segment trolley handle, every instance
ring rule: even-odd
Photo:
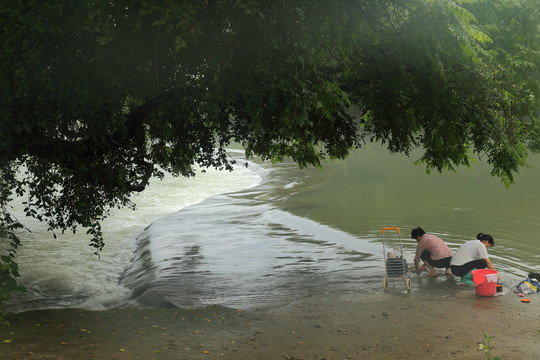
[[[398,233],[400,233],[400,229],[397,227],[385,227],[387,228],[382,228],[381,230],[381,234],[383,234],[385,230],[397,230]]]

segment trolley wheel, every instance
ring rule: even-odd
[[[407,278],[405,281],[406,286],[408,290],[411,290],[411,282],[410,278]]]
[[[387,278],[384,278],[383,281],[383,288],[386,289],[388,288],[388,282]]]

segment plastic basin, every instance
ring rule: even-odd
[[[498,273],[496,270],[486,269],[478,269],[470,272],[473,276],[473,281],[475,285],[477,295],[482,296],[495,296],[497,289]]]

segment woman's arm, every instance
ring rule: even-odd
[[[420,241],[417,244],[417,246],[414,260],[414,264],[415,268],[418,268],[420,261],[421,256],[424,250],[424,242]]]
[[[482,259],[485,260],[487,264],[487,268],[494,270],[495,270],[495,269],[490,260],[488,259],[490,258],[486,258]]]
[[[487,267],[490,269],[495,270],[495,269],[493,265],[489,259],[490,258],[486,258],[482,259],[485,260],[487,264]],[[500,274],[498,274],[498,278],[500,281]]]

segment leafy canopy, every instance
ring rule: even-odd
[[[324,159],[343,158],[366,140],[384,142],[390,151],[408,153],[415,147],[423,148],[422,164],[439,171],[469,164],[475,152],[492,165],[492,172],[508,185],[526,160],[528,150],[539,150],[539,8],[537,0],[342,0],[338,1],[316,0],[195,0],[173,1],[136,0],[124,1],[95,0],[78,2],[42,1],[16,1],[0,3],[0,127],[3,136],[0,145],[0,229],[11,244],[10,258],[1,258],[2,269],[10,278],[18,274],[11,264],[18,242],[16,233],[23,225],[9,214],[9,201],[15,194],[26,197],[26,215],[46,222],[52,231],[75,230],[82,225],[92,237],[91,243],[98,251],[104,245],[99,223],[113,207],[132,206],[130,194],[144,190],[150,176],[161,176],[163,171],[182,176],[194,176],[194,165],[230,169],[233,162],[225,150],[232,142],[242,144],[247,155],[277,162],[289,156],[301,166],[319,166]]]

